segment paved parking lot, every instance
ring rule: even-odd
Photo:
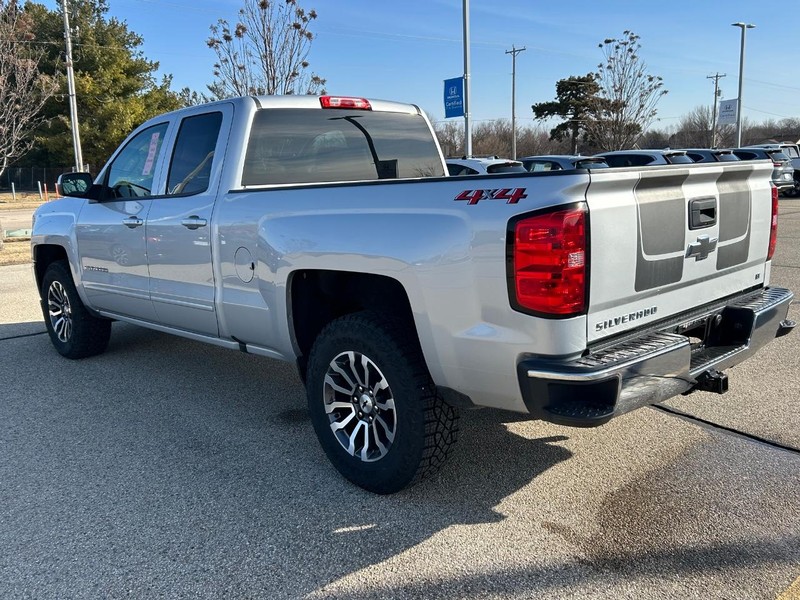
[[[731,391],[722,397],[698,392],[667,404],[682,416],[652,408],[641,409],[597,429],[581,430],[522,420],[518,415],[485,410],[463,414],[461,439],[443,473],[391,498],[374,496],[348,484],[331,469],[316,441],[304,407],[304,391],[292,366],[224,350],[117,323],[107,354],[75,363],[58,357],[44,334],[29,266],[0,267],[0,598],[164,597],[307,598],[800,598],[800,331],[778,340],[755,359],[730,371]],[[773,283],[800,291],[800,200],[781,200],[780,243],[772,271]],[[800,319],[797,300],[789,316]]]

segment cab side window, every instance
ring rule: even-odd
[[[167,130],[168,124],[164,123],[146,129],[131,139],[114,160],[109,169],[106,186],[106,198],[136,198],[153,196],[152,188],[155,171],[161,153],[164,137]]]
[[[222,112],[214,112],[185,118],[181,123],[170,164],[167,186],[167,193],[171,195],[181,194],[185,195],[201,193],[207,190],[209,185],[214,154],[222,122]]]

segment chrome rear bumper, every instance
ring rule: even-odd
[[[606,422],[615,416],[645,405],[661,402],[706,384],[709,378],[717,382],[717,391],[727,390],[726,379],[717,373],[745,360],[776,337],[788,333],[795,324],[785,320],[794,294],[783,288],[767,288],[731,301],[703,317],[711,323],[702,344],[692,344],[690,338],[674,331],[674,325],[663,331],[652,331],[633,338],[628,337],[573,361],[551,361],[539,359],[524,359],[517,366],[522,395],[529,412],[535,417],[560,424],[578,426],[595,426]]]

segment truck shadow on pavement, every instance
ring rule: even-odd
[[[15,432],[13,445],[0,442],[7,459],[0,464],[0,479],[17,491],[9,501],[10,520],[0,535],[0,547],[14,548],[12,565],[0,566],[0,594],[13,589],[54,596],[89,590],[113,597],[147,585],[148,594],[232,596],[301,597],[343,577],[397,555],[453,525],[496,522],[505,518],[493,507],[571,454],[555,443],[566,438],[527,439],[509,432],[493,411],[474,411],[465,417],[460,440],[441,474],[396,495],[380,498],[344,481],[326,461],[306,416],[304,390],[292,365],[228,351],[123,324],[115,324],[107,353],[81,361],[65,361],[54,352],[45,334],[12,340],[15,362],[40,365],[48,377],[13,381],[0,420]],[[48,564],[49,575],[44,580],[35,565]]]

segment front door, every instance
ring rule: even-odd
[[[78,251],[81,258],[82,282],[86,294],[93,306],[106,312],[152,321],[157,320],[149,294],[145,231],[145,223],[151,206],[154,181],[161,164],[162,147],[168,122],[145,129],[131,139],[112,161],[104,176],[103,197],[99,200],[88,200],[80,213],[76,228]]]

